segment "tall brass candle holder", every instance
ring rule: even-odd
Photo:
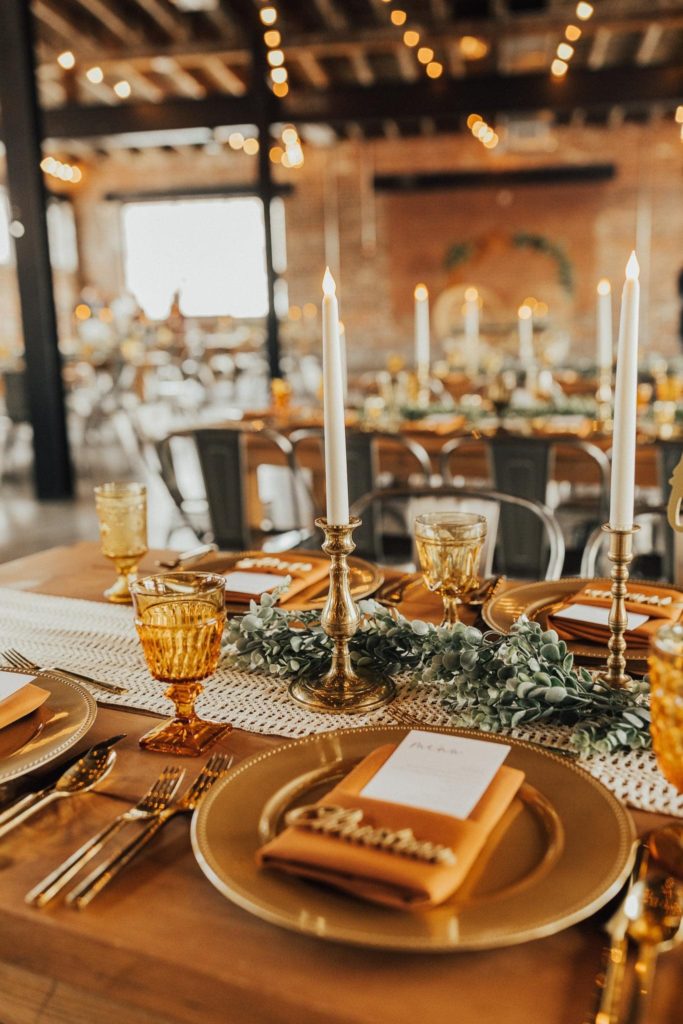
[[[430,367],[429,363],[421,363],[417,366],[418,400],[418,406],[423,409],[429,408],[431,393],[431,385]]]
[[[598,386],[595,397],[596,403],[596,416],[597,426],[600,431],[604,433],[611,433],[613,425],[612,382],[612,369],[610,365],[599,369]]]
[[[611,634],[608,644],[610,653],[607,660],[606,671],[597,675],[601,682],[612,687],[624,688],[632,681],[626,672],[625,650],[627,645],[624,637],[628,624],[628,618],[625,605],[630,564],[633,558],[632,548],[633,536],[640,527],[634,526],[628,530],[615,530],[608,523],[601,528],[610,535],[609,559],[612,563],[611,576],[611,590],[612,602],[608,622]]]
[[[374,711],[395,697],[395,686],[391,679],[379,675],[358,674],[352,669],[349,652],[349,641],[360,625],[360,612],[352,597],[349,584],[348,557],[355,548],[351,533],[362,523],[358,517],[352,517],[347,525],[331,525],[323,517],[316,519],[316,525],[326,534],[322,548],[331,558],[329,593],[321,617],[321,623],[325,633],[334,640],[331,669],[320,679],[296,680],[289,687],[290,696],[313,711],[350,714]]]

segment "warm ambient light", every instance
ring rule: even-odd
[[[261,22],[265,25],[269,26],[275,24],[277,17],[277,10],[271,6],[262,8],[259,14]]]
[[[392,11],[390,17],[392,23],[397,26],[401,26],[404,25],[407,19],[407,15],[406,12],[400,9],[395,9],[397,10]]]
[[[459,48],[462,55],[466,60],[475,60],[482,59],[488,53],[489,47],[488,43],[479,37],[468,35],[464,35],[459,41]]]
[[[279,145],[275,145],[270,148],[269,153],[269,157],[271,161],[276,164],[281,162],[284,152],[283,148]]]
[[[412,30],[406,30],[403,36],[403,41],[406,46],[411,47],[415,47],[419,43],[420,37],[419,32]]]
[[[88,69],[86,73],[86,76],[89,81],[94,84],[98,84],[102,83],[104,76],[102,68],[98,66],[95,66]]]
[[[609,295],[611,291],[611,285],[609,280],[605,279],[601,279],[597,286],[597,290],[598,294],[603,295]]]
[[[267,57],[268,63],[273,67],[280,67],[284,62],[284,52],[280,49],[275,49],[268,52]]]
[[[557,77],[561,77],[565,75],[568,69],[568,64],[563,60],[557,58],[553,60],[551,67],[551,73]]]
[[[131,94],[131,85],[125,80],[121,80],[113,86],[114,91],[118,97],[123,99],[128,98]]]
[[[594,8],[592,4],[582,0],[577,4],[576,11],[577,17],[581,20],[588,20],[594,12]]]
[[[443,66],[440,62],[436,61],[431,61],[426,67],[426,72],[429,77],[434,79],[440,77],[444,70]]]
[[[297,130],[293,126],[289,125],[283,129],[281,137],[285,145],[291,145],[297,142],[299,138]]]
[[[63,69],[68,70],[72,69],[75,65],[76,61],[73,52],[68,50],[59,54],[57,58],[57,62]]]
[[[473,302],[478,301],[479,295],[477,288],[470,285],[465,291],[464,295],[466,302]]]
[[[283,98],[287,95],[289,91],[289,87],[286,81],[282,82],[274,82],[273,87],[273,93],[279,98]]]
[[[581,28],[572,24],[568,24],[565,29],[565,38],[571,42],[576,42],[581,36],[582,32]]]
[[[239,150],[243,148],[245,140],[243,134],[239,132],[234,132],[229,135],[228,140],[229,147],[235,150]]]
[[[626,267],[626,278],[630,280],[637,280],[639,276],[639,265],[635,251],[632,251]]]
[[[420,47],[417,52],[417,56],[418,60],[422,63],[427,64],[433,60],[434,56],[434,51],[429,47]]]
[[[278,47],[281,42],[281,35],[279,31],[275,30],[269,30],[264,33],[264,41],[266,46],[270,48]]]
[[[416,285],[414,292],[414,298],[418,301],[425,301],[428,297],[428,290],[425,284],[420,284]]]
[[[91,309],[87,304],[81,303],[76,306],[74,311],[75,317],[79,320],[88,320],[91,316]]]
[[[245,140],[243,147],[243,152],[248,155],[252,156],[257,154],[259,150],[259,141],[255,138],[249,138]]]
[[[323,279],[322,285],[324,294],[328,296],[334,295],[336,291],[336,285],[328,265],[326,269]]]
[[[567,43],[561,41],[557,48],[557,56],[563,60],[567,61],[573,56],[574,52],[574,48]]]
[[[466,124],[469,129],[473,130],[475,123],[483,121],[480,114],[473,113],[468,116]]]
[[[288,73],[285,67],[278,67],[271,70],[270,75],[272,82],[277,84],[281,84],[286,82],[288,78]]]
[[[676,123],[683,124],[683,105],[679,105],[676,109],[675,115],[675,119]]]
[[[530,306],[526,305],[521,305],[518,311],[518,315],[520,319],[525,320],[532,318],[532,310]]]

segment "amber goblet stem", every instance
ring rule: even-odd
[[[606,666],[606,671],[599,675],[600,681],[611,687],[623,688],[629,685],[631,678],[626,672],[626,641],[624,635],[628,627],[628,617],[625,605],[627,594],[627,583],[629,576],[629,566],[633,558],[632,548],[633,534],[640,528],[636,525],[627,530],[617,530],[606,524],[601,528],[610,535],[609,559],[612,563],[611,576],[611,593],[612,601],[608,621],[611,636],[608,643],[609,655]]]
[[[442,598],[444,611],[444,615],[440,626],[451,626],[459,623],[459,615],[458,608],[459,600],[457,596],[450,594],[443,593]]]
[[[177,721],[183,724],[198,721],[198,716],[194,707],[197,698],[203,690],[202,684],[195,682],[181,682],[173,681],[165,692],[165,696],[172,701],[175,707]]]

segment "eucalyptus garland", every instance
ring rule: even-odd
[[[411,672],[415,685],[437,688],[444,707],[458,724],[488,732],[499,732],[532,724],[561,725],[571,728],[571,745],[582,754],[650,748],[648,682],[637,683],[627,690],[614,690],[595,682],[586,668],[575,668],[573,656],[554,630],[543,630],[539,624],[521,617],[506,636],[459,624],[451,628],[437,627],[420,620],[411,621],[371,600],[360,602],[363,620],[350,645],[352,663],[359,669],[367,667],[393,674]],[[224,661],[240,670],[283,677],[306,676],[323,673],[330,665],[331,641],[322,629],[319,612],[288,612],[279,608],[273,595],[263,595],[259,604],[252,602],[248,613],[230,621],[225,637]]]

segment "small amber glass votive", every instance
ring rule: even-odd
[[[96,508],[99,524],[102,553],[114,563],[118,574],[117,579],[111,587],[104,591],[104,597],[115,603],[131,603],[129,584],[135,578],[139,563],[147,551],[147,506],[145,485],[138,483],[123,483],[111,482],[94,488]]]
[[[683,625],[675,624],[662,626],[652,637],[649,658],[649,672],[651,688],[651,730],[654,750],[660,770],[670,783],[683,793]]]

